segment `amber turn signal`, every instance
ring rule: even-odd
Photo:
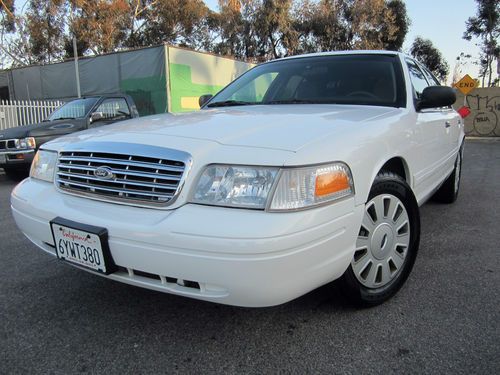
[[[316,176],[315,192],[315,196],[322,197],[339,192],[350,189],[350,184],[349,177],[344,171],[338,170],[327,172]]]

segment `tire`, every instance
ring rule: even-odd
[[[10,168],[6,167],[8,168],[4,168],[5,175],[10,179],[16,181],[22,179],[27,176],[28,173],[30,172],[24,169],[18,169]]]
[[[383,303],[397,293],[407,279],[413,267],[419,247],[420,235],[420,222],[419,209],[415,198],[408,184],[398,175],[385,172],[377,176],[371,189],[365,208],[362,224],[356,242],[356,249],[350,265],[340,280],[342,290],[348,299],[358,306],[369,307]]]
[[[450,204],[456,201],[459,192],[461,176],[463,151],[463,146],[458,153],[457,156],[454,169],[452,173],[445,181],[434,195],[432,199],[438,202]]]

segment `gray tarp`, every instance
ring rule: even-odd
[[[16,69],[12,71],[12,76],[14,85],[14,91],[15,99],[20,100],[27,100],[40,99],[44,98],[42,91],[41,76],[40,72],[41,68],[40,66],[33,66],[20,69]]]
[[[76,96],[76,92],[75,69],[73,62],[66,62],[62,63],[42,66],[41,71],[42,91],[43,99],[55,99],[70,98]]]
[[[87,57],[79,59],[79,65],[81,92],[82,96],[118,93],[127,93],[133,97],[141,115],[165,112],[167,107],[166,73],[165,60],[165,46],[159,46],[131,51],[115,53],[93,57]],[[53,64],[21,68],[0,72],[0,87],[7,86],[9,73],[11,73],[13,84],[9,89],[10,98],[15,100],[40,99],[59,99],[66,100],[77,97],[74,61]]]

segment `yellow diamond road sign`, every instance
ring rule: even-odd
[[[476,81],[467,74],[463,77],[463,78],[458,81],[455,85],[456,88],[465,95],[466,95],[470,92],[475,89],[476,85]]]

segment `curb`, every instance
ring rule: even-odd
[[[468,141],[483,141],[496,142],[500,141],[500,137],[481,137],[471,136],[467,136],[464,138]]]

